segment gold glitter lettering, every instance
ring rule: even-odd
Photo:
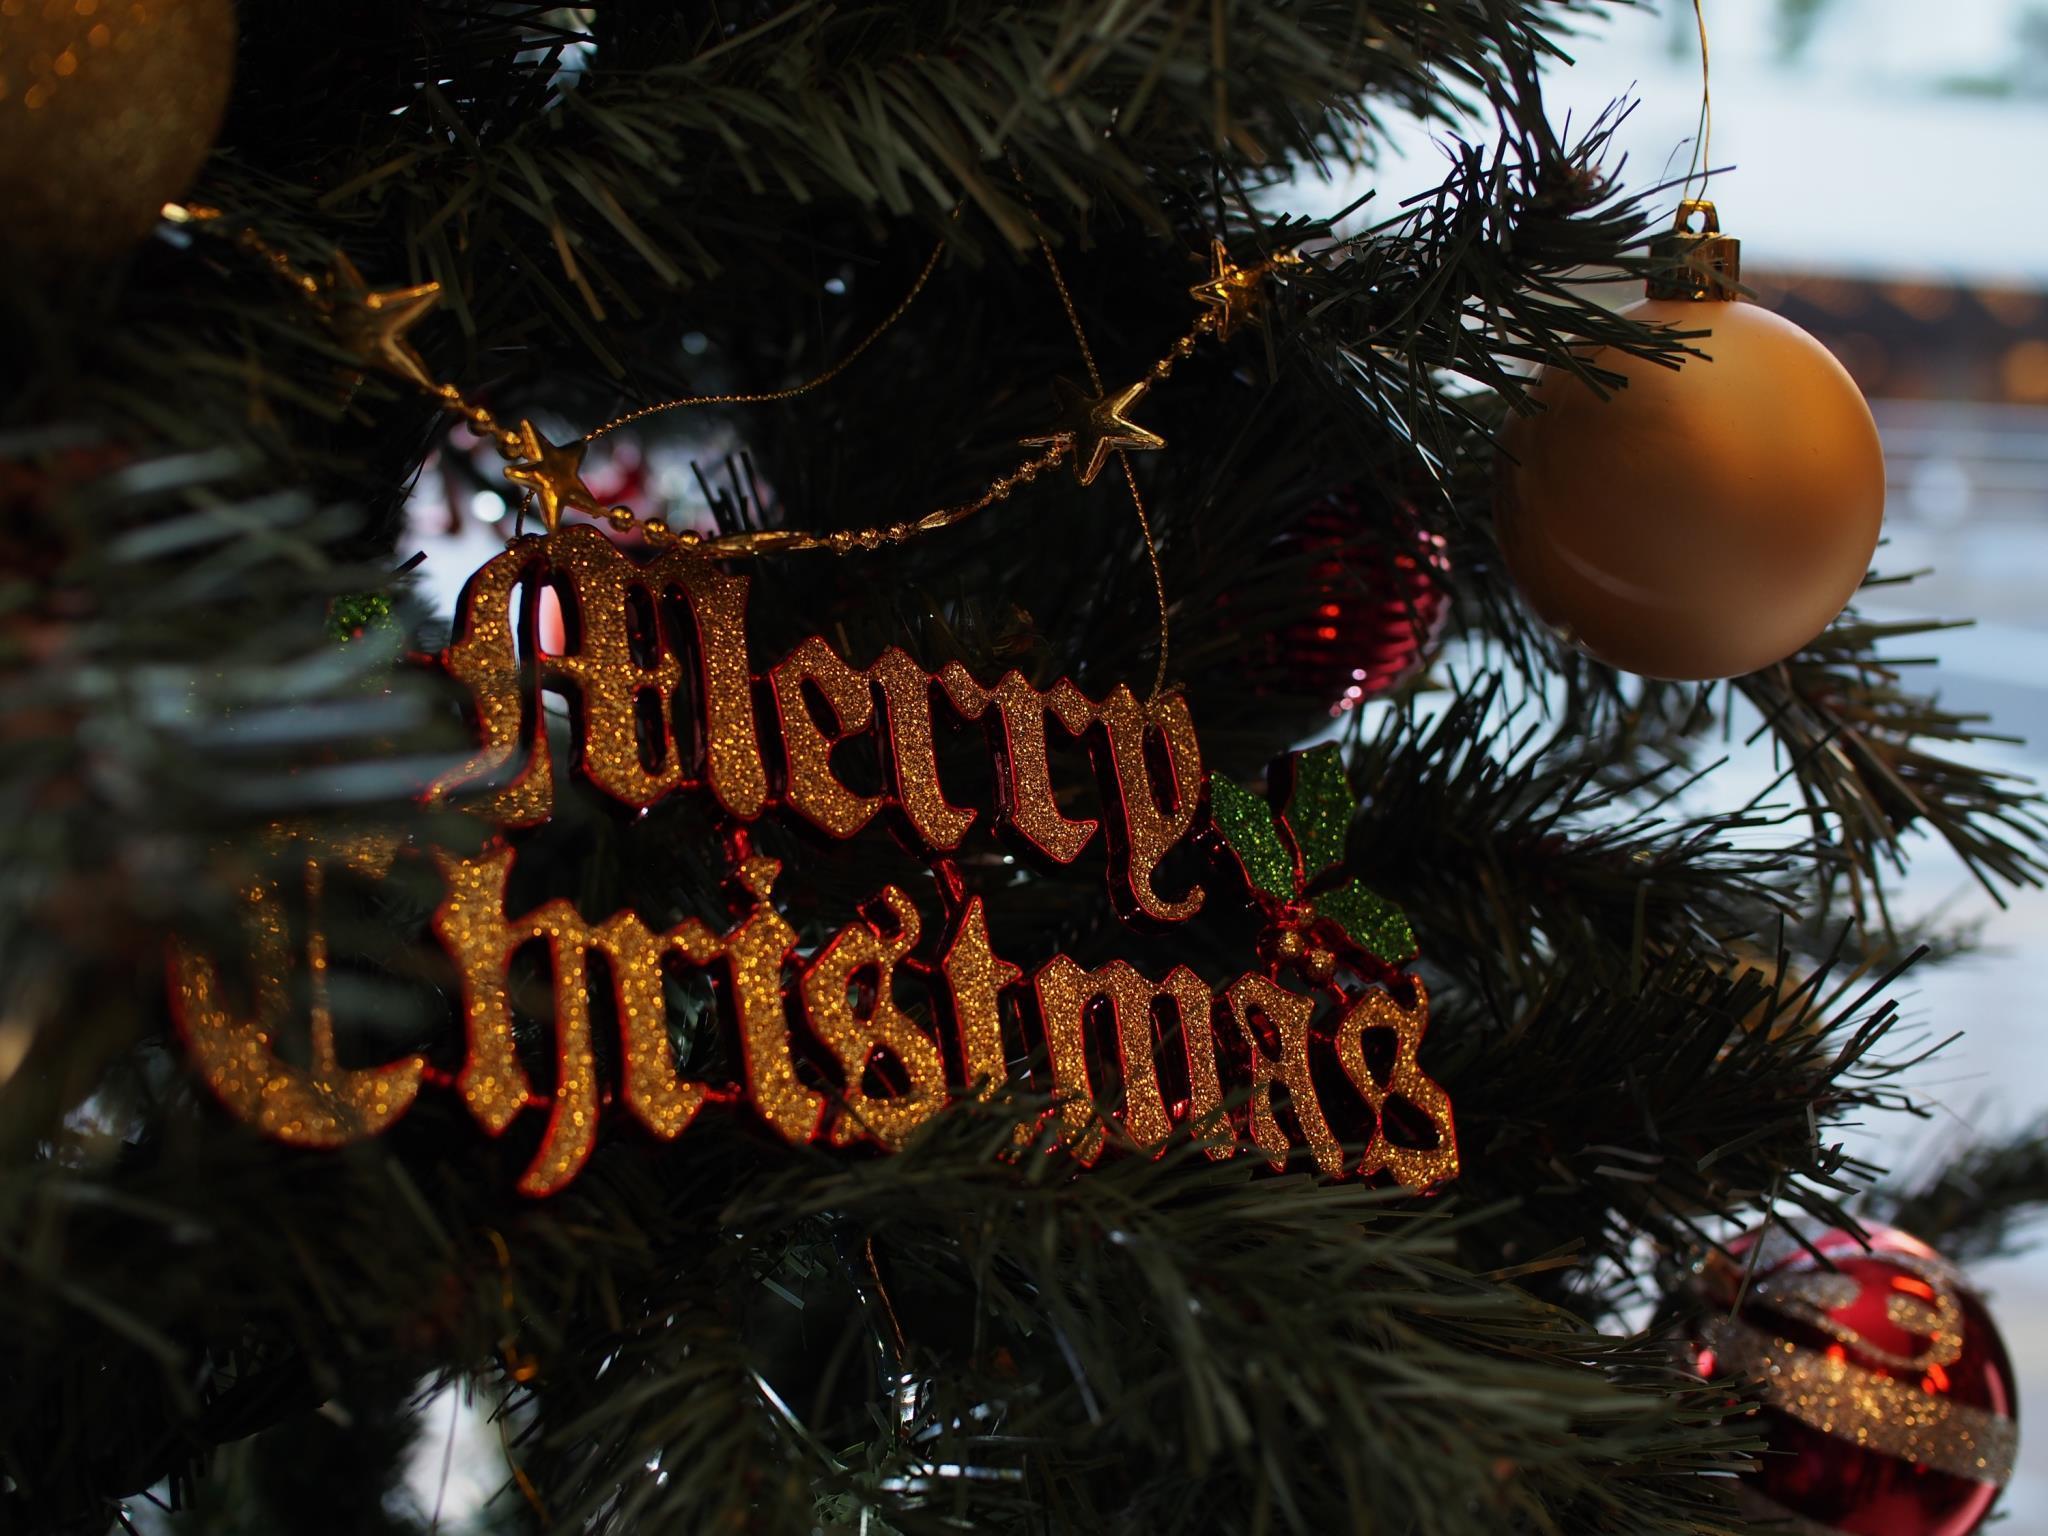
[[[542,1144],[518,1184],[523,1194],[546,1195],[566,1186],[581,1170],[593,1149],[600,1103],[588,996],[588,955],[605,956],[612,976],[625,1068],[625,1096],[628,1106],[656,1135],[672,1140],[712,1095],[705,1085],[678,1079],[665,1025],[662,963],[671,951],[700,966],[724,951],[704,925],[692,920],[658,936],[634,915],[623,911],[593,927],[565,900],[550,901],[517,919],[507,919],[502,907],[513,854],[503,847],[477,860],[440,859],[451,893],[435,919],[437,933],[456,960],[462,982],[470,1048],[457,1084],[479,1121],[496,1135],[537,1098],[514,1052],[507,979],[513,954],[523,944],[544,938],[550,946],[557,1078]]]
[[[820,637],[813,636],[801,643],[769,673],[787,768],[786,801],[789,807],[835,838],[849,839],[863,829],[883,803],[879,796],[862,796],[849,791],[832,773],[831,752],[836,743],[868,729],[874,715],[873,695],[867,676],[850,668]],[[836,727],[829,736],[817,726],[804,696],[806,681],[816,687],[832,711]]]
[[[1083,1164],[1092,1163],[1101,1152],[1104,1134],[1092,1107],[1093,1091],[1086,1055],[1085,1023],[1092,1005],[1104,999],[1109,1005],[1121,1066],[1125,1129],[1141,1147],[1152,1148],[1163,1142],[1175,1128],[1158,1079],[1152,1005],[1161,996],[1173,999],[1184,1036],[1210,1029],[1211,996],[1191,970],[1177,966],[1162,983],[1154,984],[1123,960],[1116,960],[1088,973],[1069,957],[1057,956],[1036,973],[1034,984],[1047,1037],[1063,1135]]]
[[[1374,988],[1348,1006],[1335,1028],[1336,1048],[1345,1073],[1375,1114],[1375,1132],[1356,1171],[1365,1176],[1387,1170],[1404,1186],[1421,1189],[1458,1175],[1459,1159],[1450,1098],[1443,1088],[1421,1070],[1416,1055],[1428,1023],[1428,996],[1420,978],[1408,978],[1414,993],[1413,1005],[1403,1009],[1384,988]],[[1424,1149],[1397,1146],[1387,1137],[1384,1104],[1397,1094],[1426,1116],[1436,1134],[1437,1146]],[[1362,1048],[1365,1032],[1377,1028],[1391,1030],[1396,1042],[1393,1066],[1385,1085],[1375,1080]]]
[[[1191,1130],[1210,1159],[1219,1161],[1233,1157],[1238,1149],[1237,1132],[1225,1107],[1220,1075],[1212,1005],[1203,1009],[1200,1020],[1184,1005],[1181,1017],[1184,1050],[1188,1071],[1189,1097],[1187,1117]]]
[[[433,921],[435,932],[456,962],[462,988],[467,1046],[456,1085],[473,1114],[491,1135],[500,1135],[520,1112],[538,1101],[515,1050],[505,971],[515,944],[503,914],[505,890],[513,860],[511,848],[500,847],[476,859],[462,859],[442,851],[436,854],[448,892]]]
[[[553,572],[567,580],[560,587],[568,646],[562,654],[543,658],[543,677],[574,684],[579,723],[580,769],[594,785],[622,803],[641,809],[652,805],[685,783],[685,765],[670,724],[672,698],[682,675],[682,662],[663,644],[655,589],[648,578],[663,574],[659,565],[644,571],[594,527],[579,524],[562,527],[546,541]],[[645,628],[644,643],[655,659],[644,665],[633,656],[632,611],[637,605]],[[535,729],[535,756],[545,756],[542,729]]]
[[[738,873],[739,885],[754,902],[752,913],[724,939],[732,992],[736,1008],[749,1096],[757,1112],[790,1143],[800,1144],[815,1138],[826,1103],[822,1096],[802,1083],[796,1071],[784,1001],[783,970],[796,945],[797,933],[770,903],[774,884],[780,873],[781,862],[761,855],[744,858]]]
[[[253,945],[251,971],[257,982],[252,1017],[238,1018],[224,997],[218,970],[210,959],[180,945],[173,950],[171,995],[178,1026],[205,1082],[227,1110],[269,1136],[294,1146],[337,1147],[381,1133],[411,1105],[423,1080],[426,1062],[419,1056],[360,1070],[343,1069],[337,1061],[327,975],[328,950],[319,910],[328,858],[367,876],[382,875],[395,853],[395,840],[370,836],[308,855],[302,865],[307,901],[307,964],[310,975],[310,1066],[292,1066],[275,1055],[275,1043],[288,1015],[289,935],[277,880],[254,883],[243,897]]]
[[[679,591],[692,617],[698,655],[701,749],[707,784],[727,812],[744,820],[758,815],[767,802],[767,776],[756,730],[745,628],[746,578],[724,573],[692,543],[673,543],[646,566],[638,565],[593,527],[577,524],[513,545],[471,577],[458,608],[457,639],[441,655],[442,666],[472,692],[482,741],[478,755],[431,787],[433,796],[505,767],[524,749],[528,760],[515,781],[477,804],[477,811],[504,826],[536,826],[553,814],[553,785],[544,714],[532,692],[543,683],[572,684],[577,704],[583,770],[596,786],[627,804],[644,808],[689,783],[690,768],[672,726],[673,702],[684,668],[663,635],[659,600]],[[539,594],[558,575],[570,645],[562,655],[540,655],[536,641]],[[651,661],[636,660],[632,628],[637,607]],[[524,595],[517,635],[509,617],[513,592]]]
[[[527,760],[514,779],[473,804],[474,813],[505,827],[531,826],[545,822],[553,812],[552,761],[546,749],[544,723],[538,700],[529,697],[531,676],[522,659],[533,655],[541,572],[546,556],[543,540],[522,538],[470,576],[457,605],[454,640],[440,655],[441,666],[469,690],[481,739],[479,752],[462,766],[436,780],[427,793],[435,801],[459,786],[484,778],[497,778],[524,750]],[[515,635],[510,611],[515,592],[521,597],[520,633]]]
[[[1203,778],[1199,747],[1185,700],[1175,693],[1141,705],[1128,688],[1120,684],[1093,710],[1107,748],[1107,778],[1114,786],[1114,815],[1109,823],[1112,891],[1121,912],[1162,925],[1186,922],[1203,906],[1204,890],[1194,885],[1180,900],[1166,900],[1153,888],[1152,877],[1163,857],[1188,833],[1197,812]],[[1159,743],[1167,783],[1154,784],[1147,740]],[[1161,809],[1161,789],[1166,790],[1171,809]]]
[[[1331,1177],[1343,1172],[1343,1148],[1328,1126],[1311,1075],[1308,1057],[1308,1026],[1314,1010],[1313,1001],[1283,989],[1266,977],[1248,973],[1233,983],[1226,994],[1251,1057],[1251,1138],[1276,1170],[1285,1168],[1290,1142],[1280,1124],[1273,1103],[1273,1086],[1277,1081],[1287,1087],[1291,1109],[1307,1141],[1318,1169]],[[1267,1055],[1257,1023],[1261,1020],[1271,1029],[1280,1044],[1277,1056]]]
[[[947,988],[958,1037],[965,1087],[985,1102],[1007,1081],[1007,1066],[1001,1031],[999,999],[1002,989],[1018,980],[1022,973],[1016,965],[993,954],[983,901],[977,894],[962,909],[940,967]]]
[[[1052,787],[1046,724],[1048,711],[1058,716],[1071,734],[1081,734],[1092,715],[1092,705],[1065,679],[1044,693],[1034,688],[1015,670],[1005,675],[993,689],[985,689],[957,662],[947,664],[940,679],[956,710],[967,720],[981,720],[992,702],[996,706],[1001,731],[991,733],[999,766],[998,813],[1001,820],[1059,865],[1071,863],[1087,845],[1099,825],[1094,819],[1069,819],[1059,811]]]
[[[893,932],[885,935],[877,924],[866,920],[843,929],[803,973],[801,985],[805,1013],[815,1034],[835,1053],[845,1077],[844,1107],[832,1124],[831,1142],[838,1147],[866,1137],[892,1150],[900,1147],[914,1129],[939,1111],[946,1098],[944,1063],[938,1044],[897,1007],[893,994],[894,971],[921,934],[918,915],[909,897],[894,886],[885,886],[876,900],[892,919]],[[899,1064],[908,1081],[907,1090],[882,1097],[868,1094],[863,1083],[877,1051],[885,1051]],[[855,1006],[850,994],[857,985],[864,996],[865,1012]]]
[[[696,633],[700,682],[702,742],[708,785],[726,812],[745,821],[758,816],[768,801],[768,781],[755,723],[745,621],[748,579],[722,571],[692,543],[671,544],[644,572],[649,586],[658,592],[678,588],[685,598]]]
[[[898,807],[918,838],[929,851],[948,852],[956,848],[975,818],[975,812],[951,806],[939,785],[931,706],[932,679],[903,651],[892,646],[867,672],[882,688],[887,727],[885,736]]]

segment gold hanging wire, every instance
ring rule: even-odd
[[[1700,182],[1700,199],[1705,198],[1712,172],[1711,151],[1712,110],[1711,106],[1709,34],[1704,14],[1704,0],[1692,0],[1699,42],[1701,71],[1701,100],[1692,161],[1681,189],[1681,200],[1691,199],[1691,185],[1696,171]]]
[[[1169,607],[1161,566],[1147,511],[1127,450],[1118,446],[1116,453],[1131,499],[1147,557],[1156,600],[1159,631],[1155,676],[1147,702],[1155,700],[1164,689],[1169,663],[1170,631]],[[1096,399],[1105,396],[1102,378],[1083,324],[1060,265],[1026,190],[1023,195],[1036,239],[1074,335]],[[1012,158],[1011,168],[1022,190],[1023,180],[1021,170]]]
[[[702,406],[773,404],[805,395],[833,381],[872,347],[903,318],[923,290],[935,270],[946,247],[945,239],[938,240],[908,291],[891,312],[854,347],[819,374],[800,384],[775,391],[683,396],[640,407],[604,423],[585,435],[584,442],[591,442],[620,427],[667,411]]]

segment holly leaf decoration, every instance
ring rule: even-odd
[[[394,600],[384,591],[336,596],[329,604],[326,627],[328,638],[338,643],[361,637],[369,633],[398,629]]]
[[[1414,958],[1419,949],[1408,921],[1399,906],[1376,893],[1354,878],[1314,899],[1311,907],[1316,916],[1336,924],[1360,949],[1391,965],[1401,966]]]
[[[1281,817],[1299,852],[1299,888],[1304,889],[1344,861],[1349,821],[1356,805],[1342,761],[1341,750],[1332,742],[1292,756],[1291,783]]]
[[[1298,893],[1294,854],[1282,839],[1275,817],[1264,799],[1218,775],[1209,780],[1212,821],[1241,866],[1248,883],[1282,903],[1291,900]]]
[[[1249,884],[1273,904],[1334,925],[1357,949],[1389,965],[1403,965],[1418,953],[1413,933],[1401,909],[1353,877],[1310,897],[1311,887],[1345,862],[1347,830],[1355,803],[1338,746],[1329,743],[1291,757],[1273,777],[1287,786],[1282,809],[1276,814],[1266,799],[1218,775],[1209,780],[1211,817],[1218,834],[1236,858]]]

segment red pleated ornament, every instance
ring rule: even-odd
[[[1329,696],[1332,717],[1397,690],[1422,672],[1434,655],[1449,613],[1449,565],[1443,538],[1423,527],[1412,508],[1345,488],[1324,497],[1275,543],[1275,558],[1309,557],[1313,604],[1307,614],[1267,634],[1267,646],[1273,666],[1287,677],[1287,690]]]
[[[1865,1240],[1838,1228],[1812,1239],[1813,1252],[1781,1230],[1742,1239],[1707,1266],[1699,1283],[1701,1311],[1696,1361],[1703,1377],[1752,1383],[1760,1400],[1755,1418],[1770,1448],[1744,1482],[1753,1514],[1789,1521],[1788,1530],[1821,1536],[1968,1536],[1982,1526],[2013,1469],[2017,1446],[2015,1379],[2002,1340],[1982,1300],[1957,1270],[1926,1244],[1902,1231],[1873,1227]]]

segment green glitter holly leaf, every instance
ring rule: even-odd
[[[1281,817],[1301,856],[1299,879],[1303,888],[1344,861],[1349,821],[1356,805],[1337,744],[1327,743],[1294,756],[1291,787]]]
[[[1329,743],[1296,755],[1276,778],[1288,786],[1285,804],[1277,816],[1265,798],[1217,775],[1209,780],[1213,824],[1254,888],[1284,908],[1302,909],[1337,928],[1361,951],[1391,965],[1402,965],[1418,953],[1414,935],[1401,909],[1354,878],[1309,898],[1311,886],[1344,863],[1348,828],[1355,804],[1338,746]]]
[[[1240,864],[1249,883],[1283,903],[1296,895],[1295,858],[1282,839],[1267,801],[1223,777],[1213,775],[1209,782],[1212,820]]]
[[[1401,908],[1354,879],[1315,898],[1311,906],[1316,915],[1335,924],[1362,950],[1391,965],[1401,965],[1414,958],[1419,949],[1409,924]]]
[[[330,640],[344,642],[375,632],[396,631],[398,625],[393,598],[382,591],[338,596],[331,601],[327,615],[327,633]]]

